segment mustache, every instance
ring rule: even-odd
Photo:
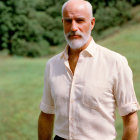
[[[83,38],[83,33],[82,33],[79,31],[73,32],[75,31],[70,31],[72,32],[69,32],[65,35],[69,38],[71,36],[75,35],[82,36]]]

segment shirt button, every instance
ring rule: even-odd
[[[73,118],[71,116],[70,121],[73,121]]]
[[[73,101],[75,100],[71,100],[71,103],[75,102]]]
[[[72,135],[71,133],[70,138],[73,139],[73,134]]]
[[[73,132],[71,135],[72,139],[74,136]]]

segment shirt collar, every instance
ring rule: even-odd
[[[81,52],[88,52],[86,53],[93,57],[95,56],[96,44],[94,40],[92,39],[94,38],[92,38],[89,44],[86,49]]]
[[[89,56],[94,57],[95,55],[95,51],[97,46],[94,40],[92,39],[94,38],[92,38],[89,44],[86,49],[81,52],[81,53],[85,53],[85,51],[88,55]],[[62,53],[61,58],[63,58],[67,60],[68,58],[68,47],[69,47],[67,44],[63,52]]]
[[[67,60],[68,58],[68,50],[69,46],[67,44],[66,46],[63,52],[62,51],[61,60],[63,58]]]

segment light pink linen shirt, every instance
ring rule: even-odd
[[[55,134],[66,139],[71,140],[113,140],[116,136],[116,132],[114,124],[115,122],[115,111],[117,106],[121,116],[124,116],[139,109],[139,105],[136,98],[134,90],[132,76],[132,72],[128,65],[126,58],[115,52],[96,44],[93,39],[87,48],[80,53],[79,59],[76,66],[74,75],[73,75],[69,65],[68,58],[68,47],[65,48],[65,51],[50,59],[47,64],[45,72],[45,80],[43,97],[40,105],[40,109],[44,112],[50,114],[55,114],[55,125],[54,130]]]

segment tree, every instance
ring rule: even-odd
[[[44,30],[37,20],[36,19],[36,12],[34,9],[34,5],[32,5],[33,1],[31,0],[30,1],[30,2],[26,0],[19,0],[21,1],[15,0],[7,0],[5,1],[1,1],[0,4],[0,50],[7,49],[8,49],[10,54],[13,54],[27,56],[38,56],[44,54],[44,50],[45,50],[47,54],[47,51],[49,44],[47,41],[43,41],[42,37],[44,32]],[[34,47],[29,45],[27,44],[34,44]],[[46,47],[44,47],[42,42],[44,42],[44,45],[46,45]],[[25,43],[27,47],[28,45],[28,50],[26,46],[25,48]],[[33,54],[30,53],[33,52]],[[43,51],[38,51],[41,50]]]
[[[61,10],[63,3],[68,0],[60,0],[62,1],[54,0],[1,0],[0,3],[0,51],[6,49],[12,54],[24,56],[33,56],[31,57],[46,55],[50,52],[50,46],[57,46],[64,42],[63,28],[61,20],[62,16]],[[135,5],[140,3],[140,0],[130,0],[126,2],[125,0],[87,0],[92,4],[93,8],[93,12],[96,19],[96,23],[94,31],[99,36],[102,34],[103,30],[110,28],[110,27],[119,26],[131,18],[130,13],[131,5]]]

